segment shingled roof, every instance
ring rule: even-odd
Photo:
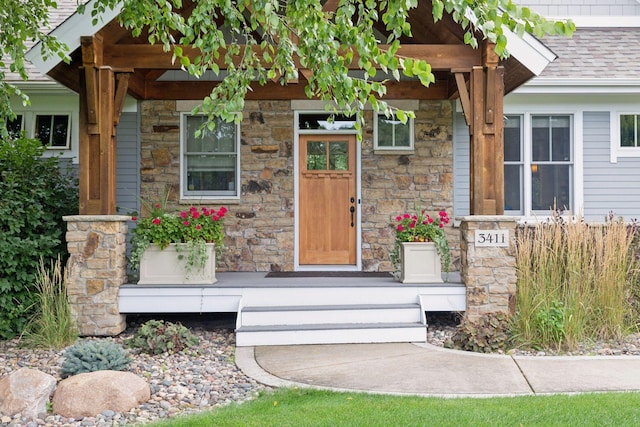
[[[536,80],[551,79],[601,79],[605,80],[620,79],[640,79],[640,28],[578,28],[572,38],[558,37],[546,37],[541,41],[559,57],[546,68]]]

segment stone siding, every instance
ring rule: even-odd
[[[71,311],[78,326],[80,335],[87,336],[111,336],[119,334],[126,328],[125,316],[119,313],[118,302],[119,287],[127,281],[126,270],[127,266],[126,253],[127,216],[68,216],[63,218],[67,223],[66,237],[69,254],[66,271],[67,276],[66,281]]]
[[[465,318],[471,321],[476,321],[485,315],[501,312],[508,314],[513,314],[515,310],[515,302],[517,280],[516,261],[516,228],[517,218],[502,216],[470,216],[461,218],[461,277],[466,286],[467,306]],[[507,230],[509,234],[508,246],[504,247],[488,246],[477,247],[475,243],[475,230]]]
[[[218,266],[219,271],[292,271],[294,267],[294,114],[289,101],[246,101],[241,128],[241,201],[219,201],[205,204],[213,207],[223,203],[229,210],[225,223],[226,233],[225,248]],[[431,213],[442,209],[452,214],[453,190],[452,134],[453,130],[452,102],[447,101],[421,101],[415,122],[415,151],[411,154],[380,154],[373,151],[373,112],[366,111],[361,154],[362,210],[362,258],[364,271],[392,271],[389,254],[394,242],[393,222],[396,215],[421,206]],[[168,192],[169,208],[177,210],[184,208],[179,202],[180,140],[180,112],[176,111],[176,101],[143,101],[142,106],[141,137],[141,196],[143,200],[159,200]],[[449,227],[448,232],[455,261],[459,254],[459,232]]]

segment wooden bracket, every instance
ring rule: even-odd
[[[471,118],[470,112],[471,106],[470,101],[470,97],[465,78],[463,72],[455,72],[454,74],[456,83],[458,90],[460,101],[461,103],[466,124],[469,126],[473,125]]]

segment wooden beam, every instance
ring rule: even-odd
[[[209,95],[218,82],[195,81],[157,81],[153,82],[146,82],[144,99],[191,100],[200,100]],[[448,83],[443,80],[426,87],[419,82],[412,81],[408,82],[386,82],[387,94],[383,99],[423,99],[438,100],[447,99]],[[266,99],[273,100],[308,99],[305,90],[305,83],[282,85],[278,83],[270,82],[262,86],[257,83],[252,85],[245,98],[249,100],[259,100]]]
[[[124,106],[125,101],[128,88],[128,84],[130,73],[117,73],[116,76],[116,86],[114,104],[113,120],[113,124],[116,128],[119,123],[121,114]]]
[[[471,107],[469,93],[464,75],[462,72],[457,72],[454,74],[459,97],[461,103],[466,124],[471,127],[473,123],[470,113]],[[469,131],[473,134],[473,129]]]
[[[481,53],[467,45],[439,45],[427,44],[413,45],[407,44],[401,46],[398,52],[398,57],[408,57],[425,60],[429,63],[434,71],[460,68],[469,69],[473,66],[481,65]],[[178,61],[172,63],[172,52],[163,52],[163,47],[159,45],[137,44],[116,44],[105,47],[104,62],[115,68],[172,69],[180,69],[181,67]],[[183,46],[183,53],[192,60],[200,54],[199,50],[189,46]],[[224,58],[227,50],[221,49],[219,55],[218,66],[225,67]],[[354,55],[350,69],[358,69],[358,55]],[[258,56],[262,58],[262,50],[258,45],[251,48],[257,52]],[[380,45],[380,49],[384,50],[388,49],[389,45]],[[296,67],[301,68],[301,64],[296,59],[295,63]],[[237,64],[240,60],[239,56],[233,61]],[[240,46],[242,52],[244,46]],[[265,62],[264,66],[270,65]]]

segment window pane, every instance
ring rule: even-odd
[[[621,139],[620,144],[623,147],[632,147],[637,146],[636,138],[635,140],[636,130],[636,115],[620,115],[620,135]]]
[[[330,142],[329,157],[329,170],[348,170],[349,166],[348,149],[348,142]]]
[[[11,120],[7,119],[6,124],[9,135],[12,139],[16,139],[20,137],[20,134],[22,130],[22,115],[17,115],[15,119]]]
[[[504,191],[505,203],[504,210],[510,210],[521,211],[521,188],[522,182],[521,177],[522,165],[504,165]]]
[[[299,129],[308,130],[326,129],[329,130],[338,130],[355,129],[355,125],[356,121],[355,117],[350,117],[340,114],[336,115],[332,115],[328,113],[307,113],[299,115]]]
[[[546,165],[532,164],[532,209],[546,211],[556,208],[560,208],[567,209],[571,207],[570,203],[571,189],[570,185],[571,165]]]
[[[187,152],[222,152],[231,153],[235,152],[236,134],[236,125],[233,123],[228,123],[220,119],[216,119],[213,131],[205,130],[203,136],[199,138],[195,137],[195,133],[206,120],[205,116],[191,116],[187,118]]]
[[[37,115],[36,117],[35,132],[34,137],[42,142],[43,145],[49,145],[51,139],[51,135],[52,115]]]
[[[53,117],[53,130],[51,140],[51,147],[67,147],[67,143],[68,127],[69,117],[65,115],[57,115]]]
[[[236,187],[234,171],[189,171],[187,174],[187,181],[188,191],[197,192],[224,191],[235,191]]]
[[[388,118],[383,115],[377,115],[377,147],[400,147],[411,148],[411,127],[413,121],[409,120],[404,124],[394,116]]]
[[[520,116],[507,116],[505,121],[504,130],[504,161],[513,161],[517,162],[521,161],[521,120]]]
[[[307,170],[326,170],[327,166],[326,143],[317,141],[308,141],[307,144]]]
[[[549,144],[549,117],[532,117],[532,157],[533,161],[550,161]]]
[[[551,117],[552,133],[552,145],[553,149],[552,156],[552,161],[571,161],[570,123],[570,120],[568,116]]]

